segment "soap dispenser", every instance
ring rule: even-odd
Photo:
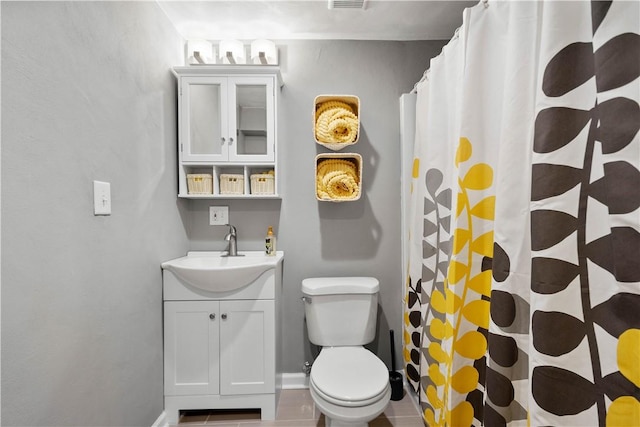
[[[276,238],[273,232],[273,230],[272,226],[269,226],[265,240],[265,254],[269,256],[275,256],[276,254]]]

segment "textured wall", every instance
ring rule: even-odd
[[[168,68],[182,60],[182,40],[154,2],[2,2],[2,384],[2,425],[75,425],[150,426],[163,410],[161,270],[159,262],[183,254],[188,246],[180,203],[176,203],[176,132],[175,81]],[[111,181],[113,215],[106,217],[93,216],[92,180]]]
[[[182,41],[153,2],[2,2],[2,420],[4,425],[151,425],[162,410],[161,262],[184,254],[189,249],[224,249],[225,228],[208,226],[208,205],[229,205],[231,221],[239,227],[239,249],[262,250],[267,226],[273,224],[278,235],[278,249],[286,251],[284,270],[284,372],[300,372],[301,364],[315,355],[306,337],[299,284],[304,277],[339,275],[372,275],[381,280],[380,333],[371,347],[389,364],[388,328],[396,329],[398,356],[402,314],[400,199],[399,95],[411,89],[443,42],[279,41],[283,79],[279,113],[279,157],[283,199],[279,201],[185,201],[176,199],[176,92],[170,66],[183,64]],[[316,94],[346,93],[360,96],[362,104],[362,130],[359,143],[351,150],[364,155],[364,193],[360,201],[340,204],[317,202],[314,194],[313,157],[324,150],[313,142],[312,107]],[[112,182],[113,216],[95,217],[92,210],[92,180]]]
[[[444,42],[322,41],[291,41],[280,44],[281,66],[284,83],[280,98],[278,131],[279,138],[278,153],[280,165],[282,201],[189,201],[189,237],[193,249],[225,249],[223,238],[227,228],[208,226],[208,205],[230,205],[230,221],[238,227],[240,250],[263,249],[267,225],[273,225],[278,237],[278,249],[285,251],[283,304],[284,334],[284,372],[301,372],[301,364],[316,355],[316,349],[309,345],[303,321],[304,309],[301,300],[301,280],[307,277],[342,275],[364,275],[377,277],[381,281],[379,328],[378,339],[370,346],[390,367],[389,328],[396,331],[396,355],[400,361],[403,283],[401,277],[400,146],[399,95],[409,92],[428,66],[430,58],[438,54]],[[356,94],[361,100],[361,133],[358,144],[344,150],[361,153],[364,163],[364,191],[359,201],[342,203],[318,202],[315,197],[314,161],[316,154],[329,151],[314,142],[312,123],[314,97],[321,94]]]

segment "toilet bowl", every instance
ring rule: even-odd
[[[323,348],[312,366],[310,377],[310,390],[312,398],[319,409],[325,416],[325,427],[366,427],[368,422],[374,419],[384,411],[390,401],[391,391],[388,378],[388,370],[383,362],[368,350],[360,346],[350,347],[331,347]]]
[[[313,363],[310,374],[310,392],[315,404],[324,415],[326,427],[366,427],[368,422],[374,419],[384,411],[390,401],[391,393],[388,370],[385,364],[363,345],[373,341],[375,332],[379,283],[377,279],[369,277],[330,277],[304,279],[302,283],[303,299],[308,333],[311,342],[322,347],[320,353]]]

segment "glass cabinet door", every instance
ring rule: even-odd
[[[182,157],[184,161],[219,161],[228,159],[229,137],[227,107],[228,103],[226,79],[214,77],[187,77],[182,80],[181,97],[182,106],[181,111],[184,116],[180,121],[187,126],[182,126],[180,132]]]
[[[274,84],[272,78],[258,77],[229,77],[229,128],[234,129],[229,149],[229,161],[274,161],[274,144],[275,140],[274,129],[275,122],[274,115]]]

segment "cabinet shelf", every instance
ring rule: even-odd
[[[208,200],[217,199],[223,200],[226,199],[244,199],[248,200],[263,199],[281,199],[282,197],[278,194],[269,195],[261,194],[254,195],[252,194],[242,194],[238,195],[230,194],[215,194],[217,195],[209,194],[188,194],[186,195],[178,195],[179,198],[188,199],[210,199]]]
[[[220,75],[274,75],[279,87],[284,86],[279,66],[275,65],[270,66],[268,65],[243,64],[233,65],[222,65],[208,64],[206,65],[199,65],[179,66],[173,67],[172,72],[178,77],[186,75],[197,76]]]
[[[240,133],[241,133],[247,136],[253,136],[266,137],[267,133],[266,131],[262,130],[256,130],[240,129]]]
[[[183,162],[179,169],[179,193],[177,197],[191,199],[279,199],[282,197],[278,194],[277,187],[278,175],[274,164],[270,163],[243,164],[239,163],[189,163]],[[212,194],[190,193],[186,178],[188,174],[208,174],[212,175]],[[253,194],[251,184],[251,176],[255,174],[269,173],[269,171],[274,171],[274,190],[273,194]],[[243,179],[243,193],[239,194],[226,194],[221,192],[221,176],[225,174],[233,174],[242,175]]]

